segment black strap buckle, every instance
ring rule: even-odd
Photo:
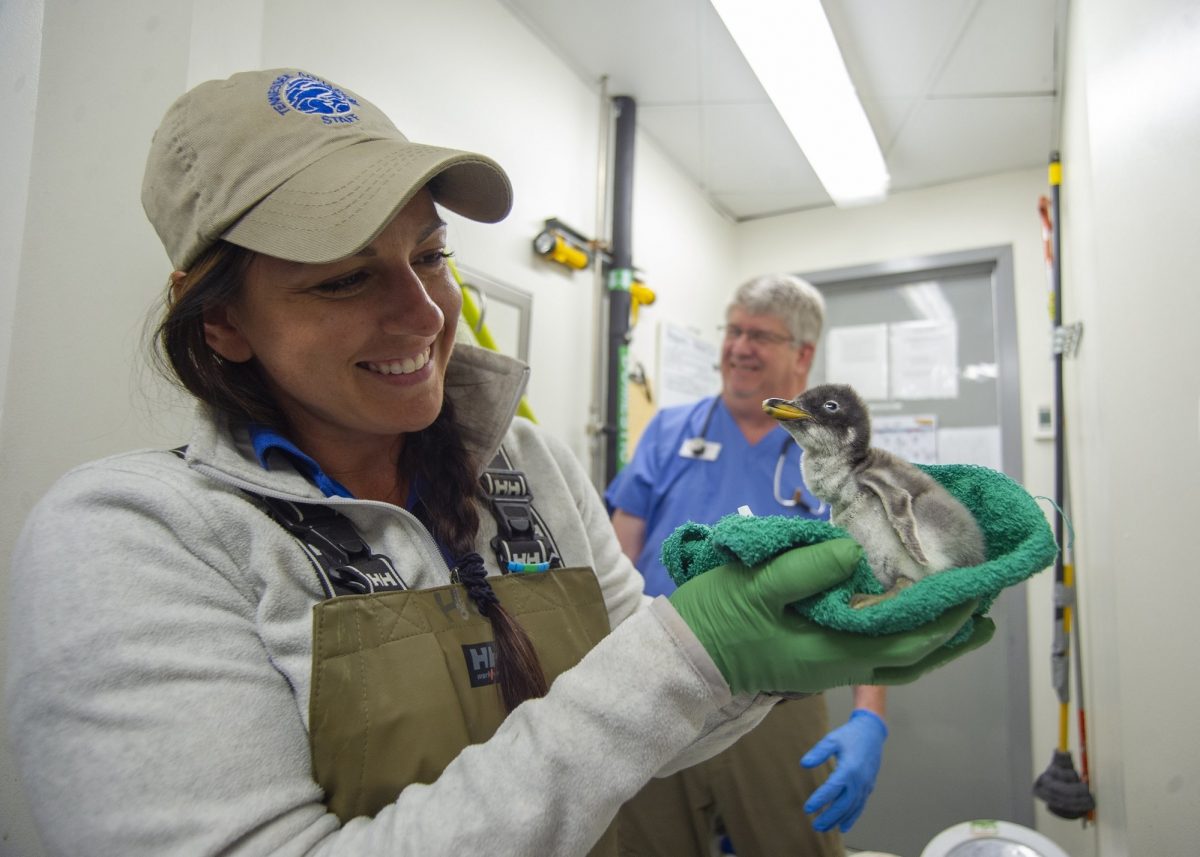
[[[493,498],[491,503],[497,522],[500,537],[507,540],[525,539],[534,538],[534,527],[532,515],[532,503],[527,497],[520,500],[501,500]]]
[[[497,537],[492,540],[491,545],[496,552],[501,569],[507,571],[511,562],[522,565],[535,565],[549,562],[552,568],[562,565],[557,555],[546,541],[539,539],[513,540],[504,540]]]
[[[497,535],[490,543],[502,572],[507,573],[510,569],[510,563],[522,565],[548,565],[554,569],[563,565],[553,541],[533,507],[532,498],[525,474],[510,467],[502,449],[481,476],[480,481],[497,525]]]
[[[404,585],[387,557],[378,553],[369,555],[329,569],[329,579],[336,589],[344,590],[343,594],[365,594],[376,591],[405,589]]]
[[[373,553],[367,543],[361,539],[350,519],[333,509],[319,504],[298,503],[257,494],[267,507],[268,514],[302,543],[322,573],[323,585],[329,595],[364,594],[378,591],[406,589],[405,584],[388,557]]]

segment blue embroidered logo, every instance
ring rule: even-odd
[[[349,124],[359,121],[359,116],[352,111],[359,103],[339,89],[320,79],[303,73],[281,75],[272,81],[268,93],[268,100],[272,108],[282,116],[292,110],[318,116],[324,124]]]

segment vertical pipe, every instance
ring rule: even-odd
[[[1056,580],[1061,585],[1064,581],[1063,569],[1065,548],[1064,531],[1065,487],[1065,401],[1063,387],[1063,344],[1061,338],[1061,331],[1063,319],[1062,305],[1061,270],[1060,213],[1061,164],[1058,152],[1051,154],[1049,173],[1051,197],[1052,277],[1053,295],[1052,320],[1054,340],[1054,400],[1055,416],[1054,456],[1055,500],[1058,510],[1055,523],[1055,533],[1059,551],[1055,566]],[[1061,614],[1056,613],[1056,619],[1061,619]]]
[[[1061,266],[1059,232],[1059,217],[1061,168],[1058,152],[1052,152],[1047,176],[1050,187],[1050,311],[1052,340],[1054,400],[1054,500],[1055,506],[1054,533],[1059,548],[1055,560],[1054,632],[1051,661],[1053,681],[1060,705],[1060,725],[1059,750],[1065,754],[1068,750],[1066,727],[1067,707],[1070,701],[1070,639],[1067,624],[1067,600],[1070,594],[1066,580],[1066,545],[1064,528],[1065,500],[1063,360],[1061,333],[1062,320],[1061,301]]]
[[[598,251],[608,248],[608,233],[609,167],[613,106],[608,94],[608,76],[600,77],[600,102],[594,235],[596,252],[593,268],[593,297],[592,320],[594,328],[592,366],[592,391],[588,429],[591,479],[596,488],[602,492],[605,488],[605,449],[603,427],[603,417],[605,406],[607,363],[606,320],[604,316],[606,291],[606,267],[602,261],[604,254]]]
[[[608,348],[605,422],[604,483],[610,482],[624,462],[628,423],[626,387],[629,326],[633,272],[632,257],[632,235],[633,171],[636,123],[636,102],[630,96],[616,96],[613,101],[617,115],[614,141],[611,262],[608,274]]]

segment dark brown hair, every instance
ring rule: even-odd
[[[203,315],[210,308],[228,305],[238,299],[253,252],[220,240],[195,262],[185,279],[168,291],[164,316],[154,332],[155,362],[163,375],[227,417],[235,425],[260,424],[287,433],[287,420],[266,386],[255,360],[241,363],[225,360],[206,344]],[[469,565],[481,569],[482,561],[473,552],[479,525],[479,504],[484,500],[478,481],[479,463],[468,453],[456,421],[452,404],[447,398],[433,424],[407,436],[396,468],[420,488],[428,525],[433,535],[459,559],[457,572]],[[489,583],[479,574],[461,574],[473,602],[492,625],[496,644],[497,685],[508,711],[526,699],[543,695],[548,687],[535,649],[524,630],[500,604]]]

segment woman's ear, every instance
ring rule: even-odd
[[[179,302],[182,297],[186,287],[187,272],[177,270],[172,272],[170,276],[171,304],[173,305]]]
[[[253,358],[253,351],[239,330],[227,306],[220,306],[204,310],[204,329],[206,342],[212,350],[227,360],[238,363],[245,362]],[[170,286],[172,294],[172,303],[178,302],[187,289],[187,272],[176,270],[170,276]]]
[[[248,362],[254,355],[252,347],[242,333],[236,319],[236,313],[228,306],[222,305],[209,308],[204,311],[204,323],[205,339],[210,348],[226,360],[236,363]]]
[[[205,309],[203,314],[205,339],[211,349],[226,360],[237,363],[248,362],[253,356],[253,350],[236,323],[236,319],[230,307],[224,305]],[[172,303],[178,302],[187,290],[187,272],[176,270],[170,276],[170,286],[172,294]]]

